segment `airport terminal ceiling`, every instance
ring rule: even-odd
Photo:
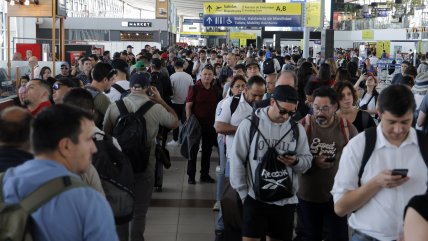
[[[177,16],[192,17],[199,17],[199,13],[203,13],[203,2],[239,2],[235,0],[220,0],[215,1],[205,0],[170,0],[176,6],[177,10]],[[138,8],[151,11],[155,11],[156,0],[124,0],[129,4]],[[246,0],[241,2],[263,2],[263,0]]]

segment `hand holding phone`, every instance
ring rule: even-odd
[[[391,173],[391,175],[395,176],[396,175],[401,175],[402,178],[407,177],[408,171],[408,169],[393,169]]]
[[[294,156],[298,154],[294,151],[291,151],[290,150],[286,151],[283,155],[284,156]]]

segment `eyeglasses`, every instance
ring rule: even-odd
[[[113,69],[110,70],[106,77],[109,81],[113,76],[117,74],[117,70],[113,68]]]
[[[293,111],[290,111],[286,109],[281,107],[278,102],[279,101],[275,100],[277,106],[279,110],[279,114],[281,115],[285,115],[286,114],[290,116],[295,116],[293,115],[297,112]]]
[[[58,83],[54,83],[52,87],[54,91],[55,89],[55,91],[59,90],[60,86],[64,84]]]
[[[327,106],[319,107],[315,105],[313,107],[313,111],[316,112],[323,112],[325,113],[329,111],[331,107],[331,105]]]
[[[59,69],[70,69],[67,67],[62,67]]]

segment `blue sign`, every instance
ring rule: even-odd
[[[301,15],[280,16],[276,15],[204,15],[204,26],[218,26],[235,27],[239,26],[248,27],[300,27],[302,24],[302,20]]]
[[[183,21],[183,25],[193,25],[195,23],[203,24],[203,19],[184,19]]]

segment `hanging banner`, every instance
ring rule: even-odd
[[[168,0],[156,0],[156,19],[167,19],[168,17]]]

